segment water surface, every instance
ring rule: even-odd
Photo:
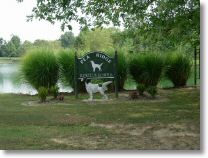
[[[37,91],[28,84],[22,81],[20,75],[20,71],[19,73],[20,65],[17,63],[8,64],[10,63],[6,64],[0,64],[0,93],[9,93],[24,94],[28,94],[32,95],[37,94]],[[60,87],[60,92],[72,92],[72,89],[73,88],[64,86],[60,83],[58,83],[59,89]]]

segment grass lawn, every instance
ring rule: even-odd
[[[155,99],[145,99],[131,100],[127,99],[128,92],[124,92],[119,95],[120,99],[116,99],[103,102],[85,102],[82,100],[88,96],[82,93],[80,100],[75,100],[73,96],[65,96],[64,102],[58,102],[52,101],[42,104],[36,102],[37,96],[18,95],[10,94],[0,94],[0,149],[200,149],[200,116],[199,93],[199,88],[188,87],[188,88],[159,90],[159,96]],[[113,98],[114,94],[110,94],[110,97]]]

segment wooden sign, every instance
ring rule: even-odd
[[[80,79],[84,78],[93,79],[101,79],[108,78],[115,81],[115,89],[116,97],[118,97],[118,92],[117,65],[117,53],[116,51],[114,57],[111,57],[103,52],[96,51],[98,52],[90,52],[86,53],[83,57],[79,58],[78,58],[76,52],[75,55],[75,67],[74,71],[75,77],[74,79],[75,83],[75,91],[76,99],[78,96],[77,85],[77,81]]]

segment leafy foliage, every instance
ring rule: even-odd
[[[32,50],[25,55],[22,61],[22,65],[21,69],[24,79],[36,89],[38,90],[39,87],[45,87],[49,89],[52,86],[56,85],[56,84],[58,80],[58,74],[59,66],[56,58],[53,52],[49,50],[37,49],[33,49],[35,50]]]
[[[19,37],[15,35],[12,35],[11,39],[7,42],[8,41],[3,40],[3,38],[0,38],[0,56],[15,57],[20,55],[21,41]]]
[[[84,50],[87,51],[103,51],[108,50],[113,48],[113,40],[111,36],[115,30],[116,29],[111,28],[105,29],[100,29],[96,28],[98,29],[90,30],[86,29],[86,30],[81,31],[75,43],[75,47],[78,49]]]
[[[156,41],[158,38],[163,41],[163,39],[170,39],[177,42],[186,41],[190,42],[194,45],[199,44],[200,12],[200,4],[199,0],[174,0],[176,1],[168,0],[164,1],[158,0],[127,1],[115,0],[96,0],[92,1],[72,0],[53,1],[49,0],[37,0],[36,7],[33,8],[31,16],[28,16],[28,20],[32,20],[33,18],[44,19],[54,24],[56,20],[63,22],[61,28],[63,29],[67,26],[70,31],[73,27],[69,24],[73,20],[78,21],[83,27],[87,26],[92,27],[98,27],[104,25],[114,24],[114,26],[119,26],[122,24],[127,28],[139,28],[142,34],[145,34]],[[22,0],[16,0],[20,2],[24,0]]]
[[[166,69],[165,74],[167,78],[171,80],[175,87],[185,86],[187,81],[189,77],[190,76],[192,63],[190,57],[189,57],[186,55],[179,53],[173,53],[167,57],[166,65]]]
[[[74,46],[75,38],[73,33],[71,32],[65,32],[65,33],[61,35],[60,39],[62,47],[67,48],[73,47]]]

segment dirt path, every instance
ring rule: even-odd
[[[200,150],[200,145],[199,126],[195,124],[184,124],[186,123],[178,124],[152,124],[148,125],[144,124],[137,125],[133,124],[101,124],[91,123],[90,126],[95,127],[106,129],[112,132],[112,136],[107,137],[97,136],[78,137],[62,138],[55,138],[51,140],[55,143],[59,144],[63,144],[73,148],[88,149],[132,149],[137,150],[135,149],[143,150],[141,149],[150,150],[194,150]]]

